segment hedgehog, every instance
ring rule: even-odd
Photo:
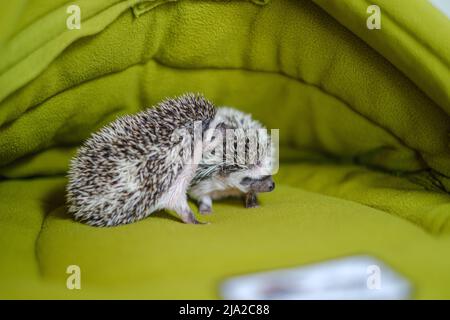
[[[188,195],[198,201],[200,213],[211,213],[211,200],[231,195],[246,195],[247,207],[255,206],[256,201],[256,192],[270,191],[274,186],[269,172],[261,169],[267,162],[267,146],[258,148],[259,159],[251,164],[240,161],[235,164],[218,155],[220,149],[226,150],[223,154],[236,151],[237,143],[224,143],[225,139],[221,139],[222,133],[228,133],[229,129],[239,129],[263,128],[248,115],[229,108],[217,108],[200,94],[189,93],[178,97],[166,99],[155,106],[135,114],[121,117],[101,129],[84,142],[71,162],[68,173],[67,196],[68,211],[78,221],[97,227],[109,227],[132,223],[144,219],[154,212],[166,209],[174,211],[185,224],[204,224],[197,220],[188,203]],[[238,138],[248,139],[239,132]],[[247,142],[243,149],[250,149]]]

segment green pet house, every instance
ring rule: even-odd
[[[221,298],[220,286],[228,277],[304,265],[357,255],[370,255],[384,262],[410,282],[412,299],[450,298],[450,18],[429,0],[314,0],[230,1],[209,0],[149,1],[127,0],[32,1],[20,0],[2,4],[0,23],[0,298],[169,298],[206,299]],[[65,207],[66,173],[70,159],[88,135],[121,115],[134,113],[163,99],[187,92],[200,92],[216,104],[233,106],[250,113],[269,128],[280,129],[280,164],[274,192],[260,195],[261,208],[248,210],[235,201],[216,202],[214,215],[198,218],[212,222],[206,226],[185,225],[165,211],[137,223],[113,228],[95,228],[73,221]],[[69,265],[80,266],[81,290],[69,290],[66,284]],[[379,6],[380,28],[370,24],[376,10],[371,5]],[[77,7],[82,20],[76,22]]]

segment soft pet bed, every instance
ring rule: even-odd
[[[450,298],[450,65],[449,18],[427,0],[364,0],[180,1],[60,0],[29,2],[24,0],[6,3],[0,13],[0,298],[220,298],[220,283],[231,276],[300,265],[360,254],[375,256],[392,267],[412,284],[412,298]],[[92,132],[121,115],[134,112],[186,91],[201,92],[218,105],[230,105],[252,114],[270,128],[280,128],[280,167],[275,179],[278,186],[273,193],[261,195],[261,208],[248,210],[235,200],[216,203],[214,215],[198,218],[213,222],[207,226],[182,225],[170,212],[161,212],[135,224],[112,228],[93,228],[74,221],[65,212],[65,188],[68,163],[79,145]],[[67,290],[67,266],[76,264],[81,270],[81,290]],[[381,29],[368,30],[366,23],[371,3],[381,8]],[[67,29],[70,4],[77,4],[81,11],[81,29]]]

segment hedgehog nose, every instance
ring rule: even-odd
[[[269,192],[273,190],[274,190],[275,186],[275,183],[273,182],[269,185],[268,189],[269,187]]]

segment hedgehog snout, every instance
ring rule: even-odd
[[[255,193],[266,192],[270,192],[274,190],[275,186],[275,184],[273,180],[271,175],[270,175],[259,178],[250,178],[248,177],[244,178],[241,182],[242,185],[247,185],[250,191],[257,192]]]
[[[264,178],[255,183],[252,187],[252,190],[256,192],[270,192],[274,190],[275,186],[275,184],[272,178],[272,176],[268,176]]]

